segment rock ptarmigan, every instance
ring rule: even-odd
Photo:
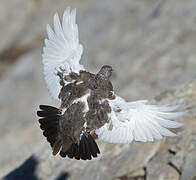
[[[165,105],[151,105],[145,100],[141,100],[133,102],[127,102],[122,98],[116,95],[113,91],[113,87],[110,78],[112,74],[112,67],[105,64],[97,74],[89,73],[79,62],[83,52],[83,47],[79,42],[78,31],[78,27],[76,23],[76,9],[71,10],[68,7],[63,14],[62,24],[57,13],[54,17],[54,30],[47,24],[47,33],[48,37],[45,41],[45,45],[43,49],[43,57],[44,77],[50,96],[54,99],[60,102],[60,107],[56,108],[48,105],[40,105],[40,110],[36,112],[39,117],[40,128],[43,130],[43,134],[47,139],[53,150],[53,155],[60,153],[60,157],[66,157],[85,160],[97,157],[100,152],[95,140],[96,139],[111,143],[130,143],[134,140],[143,142],[152,141],[156,139],[160,140],[164,136],[177,136],[166,128],[178,128],[182,126],[182,123],[171,121],[182,116],[187,112],[176,112],[180,107],[180,105],[171,106]]]

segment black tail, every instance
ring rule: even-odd
[[[82,135],[79,145],[73,143],[69,149],[65,152],[61,151],[60,154],[61,157],[65,157],[67,156],[72,159],[73,158],[77,159],[78,160],[82,159],[83,160],[91,160],[93,156],[94,157],[97,157],[97,154],[101,154],[100,153],[99,149],[96,143],[90,134],[88,134],[86,138],[86,135]]]
[[[58,147],[55,148],[60,149],[61,145],[59,142],[58,136],[59,130],[59,120],[61,115],[61,111],[58,109],[54,107],[46,105],[41,105],[39,106],[41,110],[42,111],[37,111],[37,115],[42,118],[40,120],[39,118],[40,127],[43,131],[43,135],[47,138],[47,140],[50,144],[54,151],[54,146],[58,144]]]
[[[66,157],[67,155],[70,159],[74,158],[78,160],[82,159],[83,160],[91,160],[93,156],[94,157],[98,157],[97,156],[100,152],[98,147],[95,141],[89,133],[87,136],[83,134],[80,141],[79,146],[77,143],[73,143],[70,147],[66,152],[63,152],[61,148],[62,144],[62,142],[59,135],[60,131],[59,126],[59,121],[61,114],[61,110],[58,109],[54,107],[46,105],[40,105],[40,111],[37,111],[37,115],[42,118],[40,120],[39,118],[40,127],[43,131],[43,134],[47,139],[53,149],[53,155],[56,155],[60,150],[60,156],[62,157]]]

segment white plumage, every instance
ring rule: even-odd
[[[155,139],[162,139],[163,136],[175,136],[175,134],[166,128],[179,128],[184,124],[177,122],[171,121],[179,118],[187,112],[173,112],[177,110],[182,106],[153,105],[149,105],[146,100],[133,102],[127,102],[123,99],[118,96],[113,100],[108,100],[112,110],[110,114],[110,122],[106,124],[99,129],[96,129],[95,133],[98,135],[98,139],[111,143],[130,143],[134,140],[143,142],[152,141]],[[63,69],[64,75],[68,75],[70,72],[74,72],[78,73],[80,70],[84,70],[84,68],[79,62],[81,58],[83,51],[83,46],[79,43],[78,28],[76,22],[76,9],[70,10],[70,8],[67,8],[64,13],[61,25],[58,14],[55,14],[54,19],[54,30],[47,24],[47,29],[48,39],[45,39],[45,46],[43,49],[43,55],[44,75],[46,83],[49,93],[54,100],[59,100],[58,96],[60,92],[61,88],[59,81],[59,76],[57,76],[57,71]],[[66,82],[67,84],[70,82]]]
[[[64,71],[64,75],[68,75],[70,72],[74,72],[78,73],[80,70],[84,70],[83,66],[79,64],[80,59],[83,52],[83,47],[80,43],[79,45],[78,27],[76,23],[76,9],[70,10],[70,8],[67,8],[64,13],[62,23],[61,25],[57,12],[54,17],[54,32],[49,24],[47,27],[47,31],[48,39],[45,39],[45,46],[43,49],[42,61],[44,66],[44,75],[46,83],[50,96],[55,100],[59,100],[58,96],[60,92],[61,87],[59,83],[60,78],[56,75],[57,71],[63,69]]]
[[[96,130],[96,135],[97,133],[99,139],[111,143],[130,143],[134,140],[143,142],[152,141],[155,139],[162,139],[163,136],[177,136],[172,132],[166,128],[178,128],[184,125],[178,122],[172,121],[171,120],[177,119],[183,116],[187,112],[172,112],[179,109],[182,106],[178,105],[174,106],[160,105],[149,105],[146,100],[140,101],[131,102],[127,102],[123,99],[117,96],[115,100],[109,100],[111,108],[112,106],[112,111],[110,117],[110,122],[106,124],[100,129]],[[112,129],[109,128],[111,122],[112,124]]]

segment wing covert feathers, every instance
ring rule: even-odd
[[[78,27],[76,23],[76,9],[70,10],[70,8],[67,8],[64,13],[61,24],[58,14],[56,13],[54,17],[54,31],[48,24],[46,29],[48,37],[45,41],[45,45],[43,49],[42,60],[44,68],[44,76],[45,80],[50,96],[54,99],[59,101],[58,95],[59,95],[61,87],[59,82],[60,80],[59,76],[56,74],[63,71],[63,75],[67,75],[73,72],[77,73],[81,70],[84,70],[83,66],[79,64],[80,59],[83,52],[83,47],[80,43],[79,45]]]
[[[186,114],[186,112],[173,112],[178,110],[182,105],[171,106],[165,105],[149,105],[146,101],[126,102],[122,98],[118,97],[114,100],[110,100],[110,106],[112,107],[112,111],[110,115],[110,119],[111,119],[110,123],[106,124],[100,129],[96,130],[96,134],[98,135],[98,139],[111,143],[131,143],[133,140],[145,142],[149,141],[153,141],[156,139],[162,139],[163,136],[176,136],[176,134],[167,129],[170,128],[179,128],[183,126],[183,124],[178,122],[172,121],[173,120],[178,119]],[[112,123],[113,128],[109,131],[109,124]]]

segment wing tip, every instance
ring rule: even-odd
[[[73,17],[76,17],[77,9],[75,8],[74,7],[71,11]]]
[[[65,10],[65,12],[70,12],[71,8],[69,5]]]
[[[180,128],[184,126],[184,123],[178,122],[176,122],[176,127],[173,128]]]
[[[54,14],[54,17],[59,17],[57,10]]]

